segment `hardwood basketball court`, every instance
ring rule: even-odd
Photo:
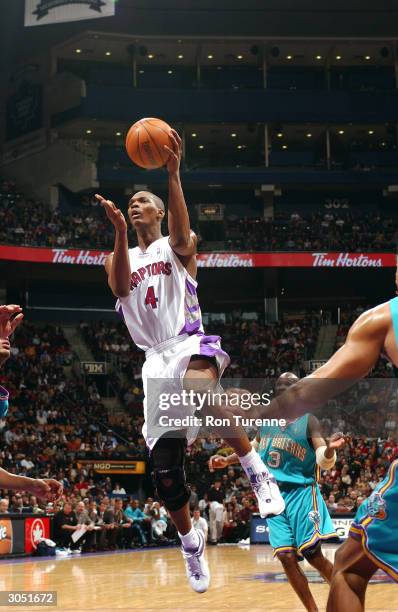
[[[296,612],[304,609],[285,579],[280,563],[272,558],[272,549],[268,546],[232,546],[208,547],[208,558],[212,574],[211,588],[203,595],[195,594],[187,584],[181,554],[177,548],[165,548],[112,553],[77,555],[65,558],[10,560],[0,561],[0,591],[21,590],[55,590],[58,594],[58,607],[29,606],[15,607],[0,607],[0,610],[63,610],[73,612],[124,610],[139,612],[176,612],[182,610],[190,612],[250,612],[283,611]],[[398,610],[398,587],[381,572],[368,588],[367,605],[366,609],[379,612],[389,612]],[[305,561],[303,567],[311,582],[311,588],[321,611],[325,609],[328,587]],[[335,545],[323,546],[324,553],[333,561]]]

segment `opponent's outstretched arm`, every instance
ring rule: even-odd
[[[345,344],[322,366],[310,375],[302,379],[273,400],[269,406],[260,409],[262,418],[297,418],[307,412],[311,412],[322,405],[328,400],[344,391],[360,379],[367,375],[377,361],[383,349],[385,339],[390,321],[386,305],[381,305],[362,314],[354,323],[349,331]]]
[[[115,230],[115,235],[114,252],[107,257],[105,264],[105,269],[108,275],[108,283],[114,295],[120,298],[128,296],[130,291],[131,275],[128,247],[127,224],[124,216],[121,210],[117,208],[113,202],[104,198],[100,195],[96,194],[96,198],[104,208],[107,216],[113,225]]]
[[[197,239],[195,233],[191,230],[189,216],[182,188],[179,171],[182,153],[182,142],[180,137],[176,131],[172,130],[170,138],[171,139],[172,147],[165,146],[170,155],[167,164],[167,168],[169,175],[168,225],[170,246],[179,256],[192,256],[196,254]]]

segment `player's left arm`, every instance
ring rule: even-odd
[[[168,227],[170,245],[177,255],[184,257],[190,257],[194,258],[197,248],[197,237],[190,227],[190,223],[188,211],[181,183],[180,174],[180,165],[182,153],[182,142],[180,137],[176,131],[172,130],[170,137],[171,143],[171,147],[165,146],[170,155],[167,164],[167,168],[169,175]]]
[[[334,432],[327,442],[322,434],[320,422],[319,422],[318,418],[311,414],[308,421],[308,434],[317,456],[317,462],[320,467],[324,469],[331,469],[335,463],[336,459],[336,451],[344,446],[346,442],[346,438],[342,432]]]
[[[209,470],[212,472],[217,469],[227,468],[228,466],[240,463],[239,457],[237,453],[232,454],[227,456],[218,455],[214,455],[209,459],[208,464]],[[260,434],[261,433],[257,432],[256,437],[251,441],[251,445],[254,450],[258,452],[260,441]]]

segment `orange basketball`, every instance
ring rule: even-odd
[[[132,161],[139,166],[148,169],[156,169],[166,164],[170,153],[163,147],[166,145],[172,148],[170,137],[171,127],[165,122],[156,118],[145,118],[138,121],[131,126],[126,137],[126,149],[129,156]]]

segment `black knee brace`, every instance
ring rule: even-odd
[[[170,438],[162,437],[156,444],[151,453],[152,473],[153,483],[159,497],[164,503],[167,509],[171,511],[176,511],[180,509],[188,502],[191,492],[187,485],[184,467],[186,444],[186,440],[181,438]]]

